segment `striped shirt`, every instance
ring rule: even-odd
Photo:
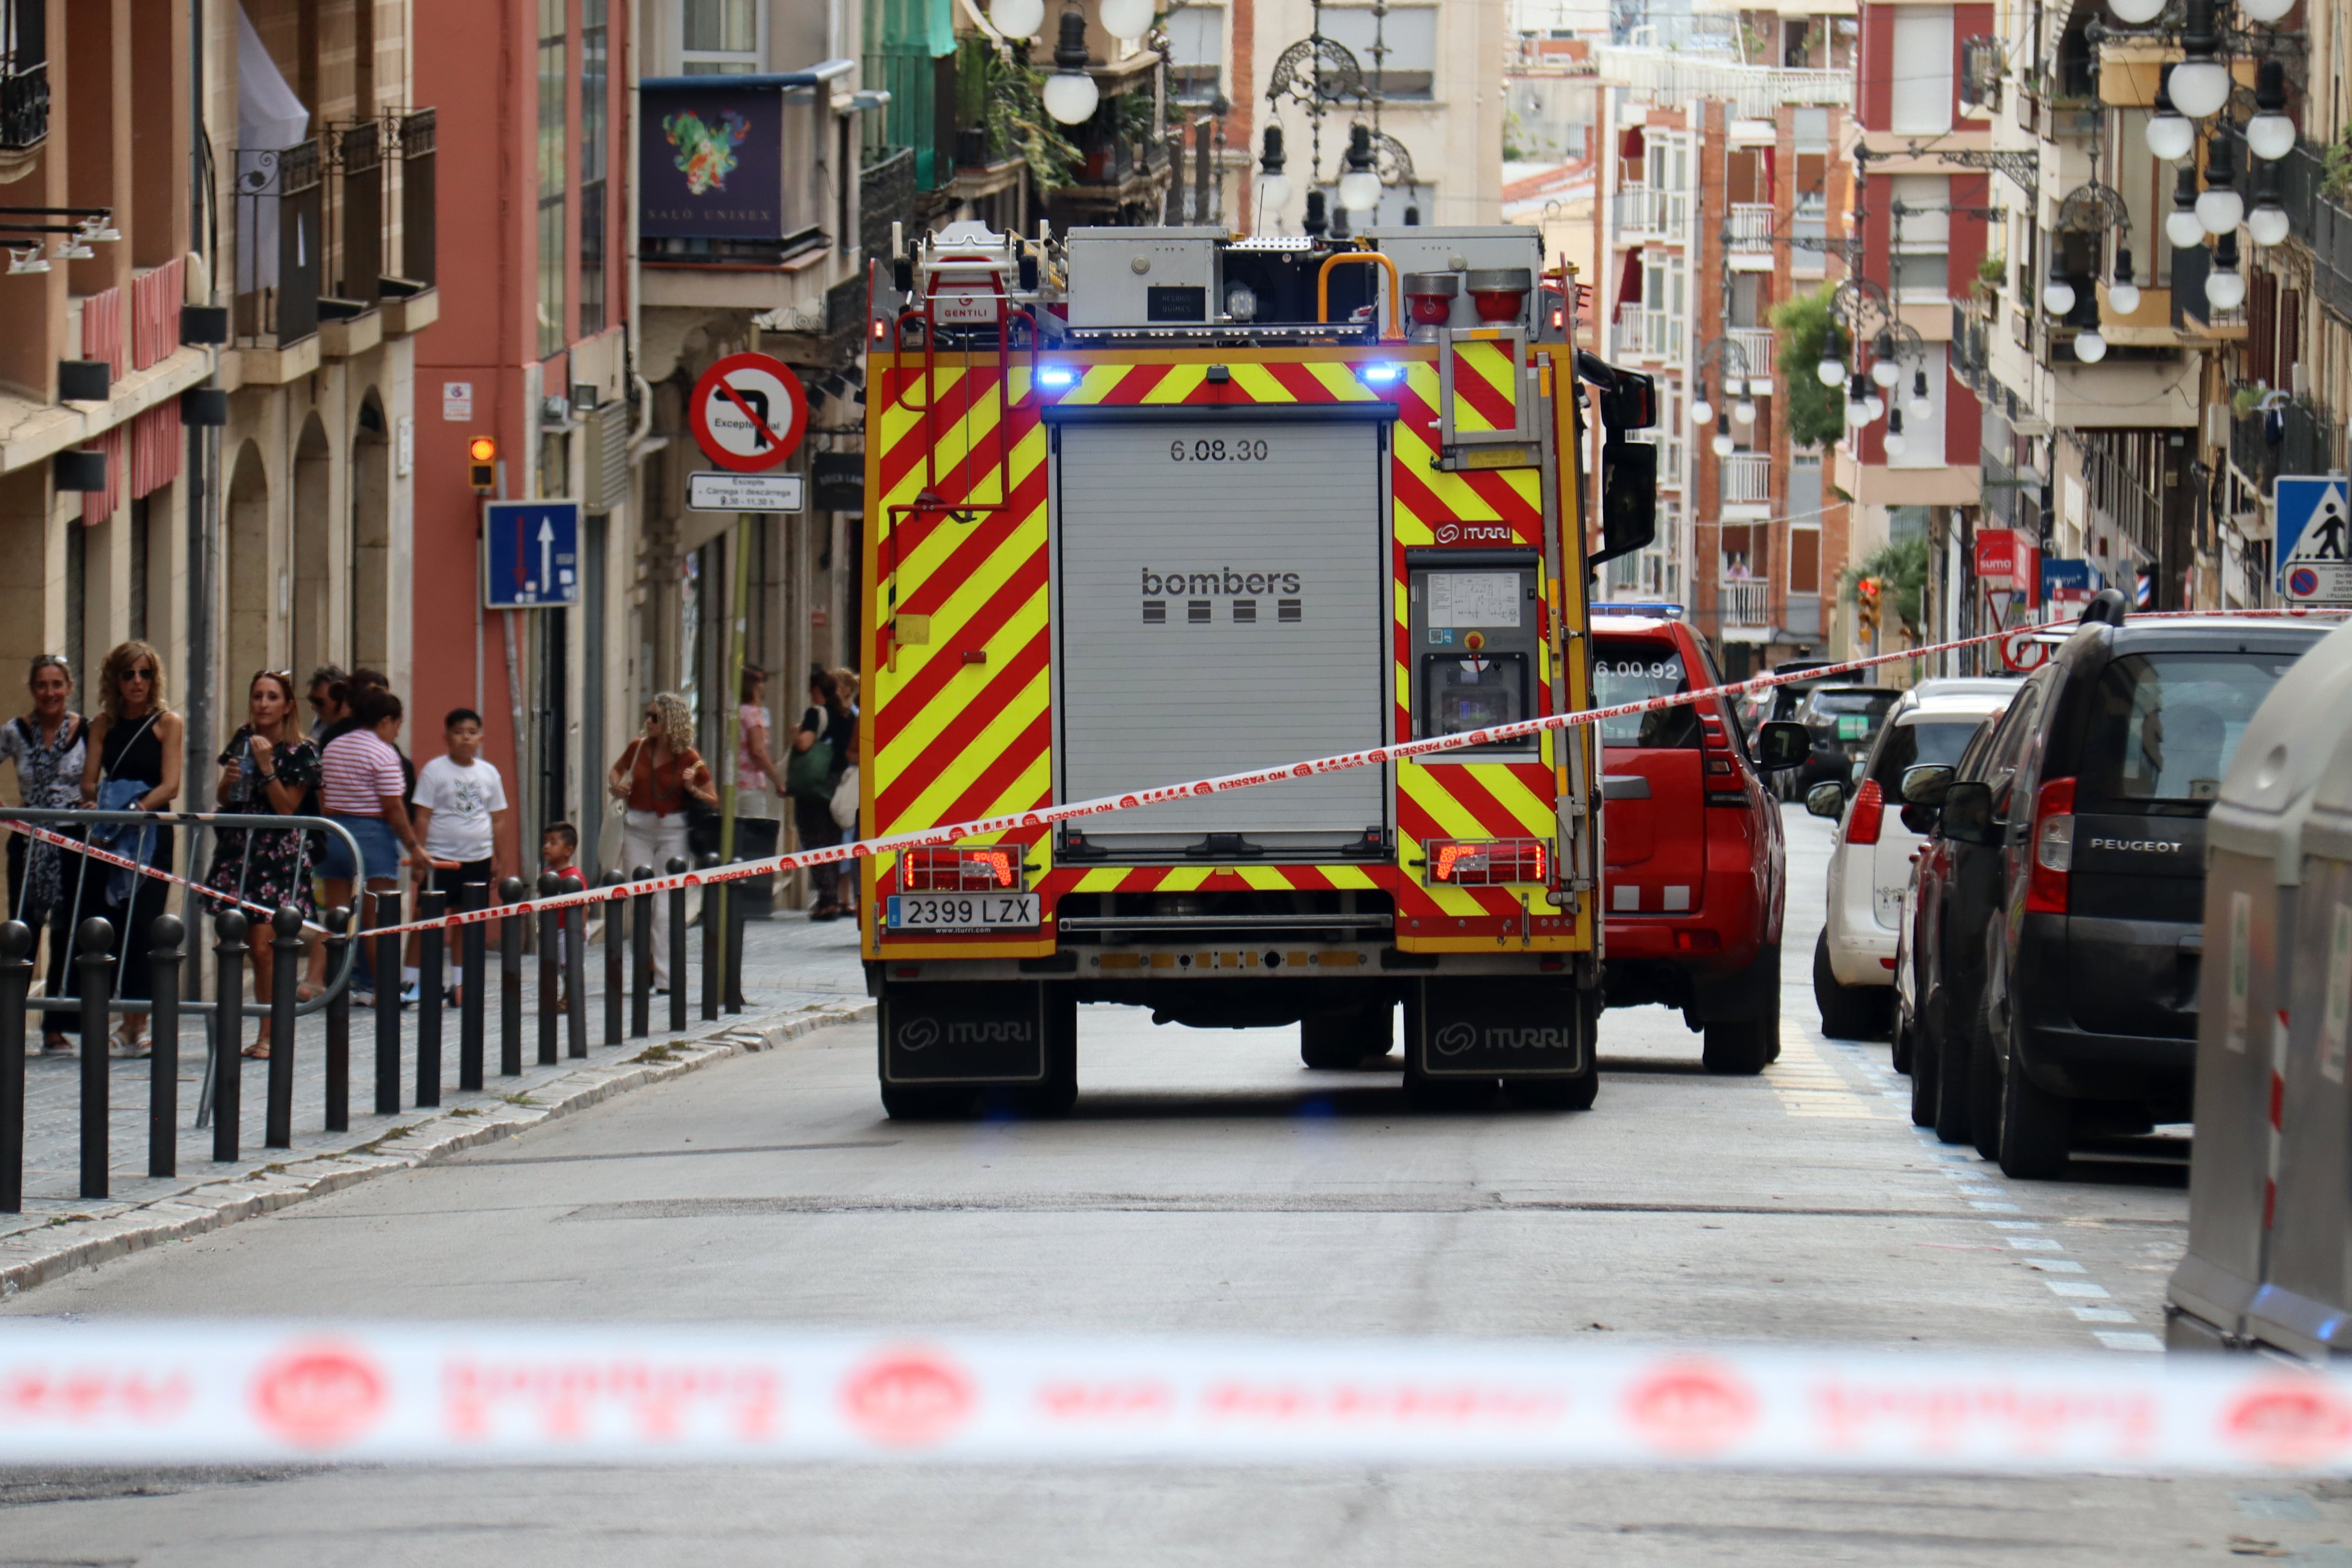
[[[322,767],[321,803],[325,814],[382,817],[383,797],[403,795],[406,779],[397,752],[371,730],[358,729],[337,738],[325,747]]]

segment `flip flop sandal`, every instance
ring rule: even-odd
[[[268,1060],[270,1055],[270,1046],[266,1042],[257,1041],[243,1048],[240,1054],[244,1058],[259,1060]]]

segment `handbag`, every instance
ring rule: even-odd
[[[833,793],[832,777],[833,747],[829,742],[820,739],[805,750],[793,752],[786,771],[786,791],[792,797],[829,800]]]
[[[843,773],[831,799],[830,808],[835,823],[845,831],[854,832],[857,826],[861,800],[859,768],[853,763]]]

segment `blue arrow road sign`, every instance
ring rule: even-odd
[[[575,500],[495,501],[487,504],[483,539],[483,579],[486,607],[496,608],[569,606],[580,603],[580,506]]]
[[[2279,593],[2291,603],[2352,605],[2352,509],[2347,509],[2347,494],[2352,494],[2344,475],[2313,477],[2281,476],[2275,482],[2274,507],[2276,524],[2275,552]]]

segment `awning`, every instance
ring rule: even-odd
[[[1617,298],[1618,305],[1643,303],[1643,247],[1635,247],[1627,252],[1624,270]]]
[[[1629,161],[1642,158],[1644,154],[1645,142],[1643,128],[1639,124],[1627,127],[1622,136],[1621,145],[1621,157]]]

